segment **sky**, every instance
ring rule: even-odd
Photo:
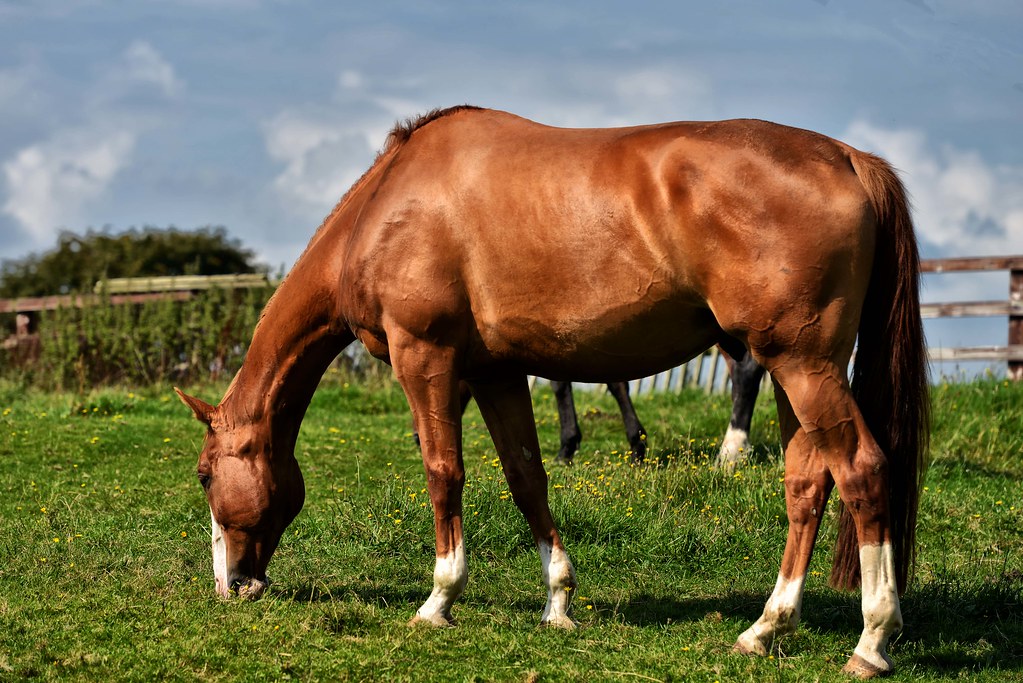
[[[1023,4],[1016,0],[789,0],[655,1],[475,2],[325,2],[270,0],[0,0],[0,260],[53,248],[61,230],[223,226],[274,270],[289,267],[335,202],[368,167],[394,122],[439,107],[465,103],[503,109],[555,126],[611,126],[665,121],[753,117],[813,129],[886,157],[900,170],[912,196],[923,257],[1023,254]],[[1006,299],[1009,277],[1001,275],[927,277],[924,301]],[[1005,321],[992,320],[928,322],[931,344],[1005,344]]]

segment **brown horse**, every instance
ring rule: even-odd
[[[755,120],[677,123],[615,129],[557,129],[497,111],[458,106],[397,126],[373,165],[341,200],[267,305],[242,367],[218,407],[181,395],[208,430],[197,470],[211,509],[217,591],[258,596],[266,588],[265,570],[284,530],[303,506],[304,485],[293,451],[301,422],[321,374],[343,347],[358,338],[375,356],[392,364],[417,424],[435,520],[436,556],[433,591],[412,620],[446,626],[467,579],[462,516],[463,469],[458,381],[467,381],[496,445],[510,489],[537,542],[548,596],[541,623],[569,627],[575,573],[550,513],[526,373],[564,380],[611,382],[651,374],[680,363],[718,342],[739,356],[738,339],[773,376],[782,432],[789,531],[777,583],[761,617],[736,641],[739,652],[765,654],[775,637],[796,627],[807,567],[829,492],[837,486],[844,508],[831,581],[842,588],[862,584],[864,631],[846,670],[864,677],[892,670],[886,641],[903,624],[898,601],[912,566],[917,493],[926,445],[928,408],[926,368],[918,299],[918,253],[902,185],[885,161],[818,134]],[[846,369],[858,336],[852,387]]]

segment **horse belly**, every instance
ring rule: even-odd
[[[513,364],[527,373],[565,381],[621,381],[654,374],[684,362],[713,345],[720,337],[721,331],[707,307],[689,304],[643,307],[639,310],[619,309],[583,317],[555,308],[545,314],[541,305],[528,316],[509,316],[489,321],[476,320],[485,360]]]

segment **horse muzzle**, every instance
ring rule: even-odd
[[[234,577],[230,582],[228,591],[220,593],[225,597],[229,598],[235,596],[247,600],[257,600],[262,596],[269,585],[270,581],[266,576],[261,579],[246,577]]]

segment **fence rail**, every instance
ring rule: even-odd
[[[1023,255],[997,257],[968,257],[924,260],[921,264],[923,273],[949,273],[1009,271],[1008,301],[969,302],[923,305],[922,312],[923,317],[997,317],[1006,316],[1008,320],[1008,345],[928,349],[931,361],[980,360],[1006,361],[1009,378],[1018,381],[1023,380]]]
[[[1007,363],[1009,378],[1023,381],[1023,256],[971,257],[923,260],[920,267],[924,273],[1009,272],[1009,300],[922,304],[921,313],[924,318],[1003,317],[1008,318],[1008,345],[943,348],[932,347],[928,351],[931,362],[954,361],[1003,361]],[[91,306],[102,302],[138,304],[156,300],[186,300],[199,291],[212,288],[232,289],[268,286],[267,278],[261,275],[228,275],[220,276],[121,278],[97,284],[96,293],[68,296],[29,297],[16,299],[0,299],[0,313],[30,314],[65,307]],[[725,391],[728,385],[727,372],[721,371],[723,357],[716,347],[680,366],[656,375],[631,381],[631,389],[638,394],[656,390],[677,391],[683,387],[702,387],[706,392]],[[12,337],[5,342],[5,346],[16,340]]]

